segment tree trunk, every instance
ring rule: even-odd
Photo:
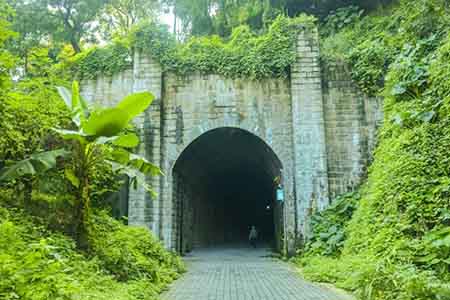
[[[77,42],[75,38],[71,38],[71,45],[73,49],[77,54],[81,52],[81,48],[78,41]]]
[[[33,186],[33,179],[30,177],[32,176],[25,176],[24,181],[23,179],[24,189],[24,206],[25,210],[30,211],[31,211],[32,194]]]
[[[177,36],[177,11],[176,13],[177,8],[176,1],[175,1],[173,9],[174,20],[173,27],[173,33],[175,37],[175,39],[179,38]]]
[[[26,49],[24,57],[24,71],[25,75],[28,75],[28,52]]]
[[[89,203],[90,202],[89,195],[89,184],[87,176],[84,176],[84,178],[80,178],[82,182],[80,185],[77,196],[78,200],[77,207],[75,208],[76,212],[74,223],[74,227],[75,237],[77,244],[79,248],[84,250],[89,251],[90,216],[90,212]]]

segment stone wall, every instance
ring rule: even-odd
[[[133,68],[114,75],[112,77],[102,76],[94,80],[87,80],[82,82],[81,87],[81,93],[88,101],[94,104],[99,104],[103,106],[111,106],[115,105],[124,97],[132,93],[144,91],[149,91],[156,97],[149,109],[143,114],[135,119],[135,125],[142,141],[137,152],[159,166],[160,156],[161,128],[160,123],[161,113],[160,115],[162,86],[162,73],[160,65],[149,58],[136,53],[134,56]],[[158,209],[158,202],[150,200],[150,194],[145,191],[143,187],[139,187],[136,189],[129,188],[128,220],[130,225],[143,225],[147,226],[158,235],[160,230],[158,223],[159,218]],[[157,193],[160,189],[160,178],[153,178],[148,181]]]
[[[321,81],[321,72],[318,33],[316,29],[309,31],[301,31],[297,41],[297,59],[291,70],[291,87],[293,130],[294,147],[296,200],[297,206],[297,225],[302,236],[308,235],[308,216],[316,209],[321,210],[327,207],[329,203],[327,168],[327,145],[325,131],[323,100]]]
[[[215,75],[192,74],[182,77],[169,73],[163,73],[161,67],[150,58],[135,54],[133,67],[111,77],[104,77],[82,82],[82,93],[89,101],[108,106],[112,105],[131,92],[150,91],[157,97],[154,103],[135,123],[143,142],[137,151],[161,167],[165,176],[148,179],[159,196],[154,200],[141,188],[129,191],[129,224],[148,226],[171,249],[188,248],[194,245],[180,245],[180,235],[184,226],[180,214],[190,215],[188,198],[190,192],[173,172],[173,168],[183,151],[195,140],[205,133],[218,128],[231,127],[244,130],[263,140],[282,164],[282,181],[285,192],[285,202],[278,213],[283,219],[282,233],[284,250],[293,250],[298,242],[308,235],[308,220],[312,212],[326,208],[335,197],[356,188],[364,178],[376,140],[376,129],[382,119],[381,100],[365,97],[351,81],[347,68],[339,63],[329,63],[321,65],[317,30],[301,30],[297,42],[297,61],[292,65],[290,79],[270,79],[255,81],[244,79],[230,79]],[[190,233],[184,233],[188,239]]]
[[[376,141],[376,131],[383,119],[382,106],[382,99],[365,96],[351,80],[349,67],[342,63],[334,62],[323,62],[323,94],[327,150],[328,175],[330,199],[334,199],[341,194],[352,191],[361,183],[361,179],[365,178],[367,174],[367,168],[371,160]]]
[[[162,145],[163,161],[162,168],[166,175],[163,179],[164,183],[160,201],[163,206],[163,236],[166,244],[175,247],[178,235],[172,235],[177,227],[173,206],[176,202],[172,193],[168,192],[173,190],[172,169],[178,158],[186,147],[203,134],[214,129],[225,127],[239,128],[249,132],[262,139],[274,152],[282,163],[285,187],[287,198],[286,205],[288,213],[286,220],[291,233],[295,236],[295,217],[293,187],[293,150],[290,91],[289,82],[281,79],[274,79],[258,81],[252,81],[240,79],[228,79],[215,75],[206,75],[195,74],[185,77],[179,77],[172,74],[166,74],[164,78],[163,109],[163,138]]]

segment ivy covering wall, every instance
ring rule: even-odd
[[[95,47],[75,56],[59,67],[64,71],[79,78],[95,78],[101,74],[111,75],[132,66],[133,51],[139,51],[157,60],[162,66],[165,71],[173,72],[180,75],[196,72],[204,74],[218,74],[233,78],[238,77],[260,78],[279,77],[288,77],[289,69],[295,58],[295,43],[298,32],[303,28],[314,26],[315,18],[310,16],[302,15],[296,18],[278,17],[264,34],[259,35],[251,31],[248,26],[241,26],[234,29],[230,37],[225,39],[215,35],[206,37],[193,37],[184,43],[178,43],[164,26],[148,23],[136,27],[128,37],[104,47]]]

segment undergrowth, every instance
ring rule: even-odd
[[[346,237],[345,226],[352,216],[359,203],[360,196],[358,192],[353,192],[339,197],[329,208],[321,212],[314,214],[311,218],[311,223],[312,231],[311,238],[304,248],[299,250],[304,251],[310,255],[312,254],[317,255],[336,256],[340,254]]]
[[[450,299],[450,168],[448,152],[450,145],[450,47],[449,25],[450,19],[448,2],[443,0],[425,0],[415,1],[403,0],[399,5],[355,21],[325,38],[323,47],[325,59],[340,59],[352,65],[352,74],[354,79],[366,93],[385,96],[385,117],[383,127],[379,133],[379,142],[366,184],[360,191],[361,197],[358,207],[349,220],[342,219],[339,211],[333,208],[321,215],[331,215],[313,227],[326,238],[317,246],[317,239],[312,241],[296,259],[306,277],[318,281],[330,282],[354,292],[360,299],[369,300],[434,300]],[[332,226],[343,228],[344,241],[329,249],[328,244],[334,241],[336,235],[326,236]],[[329,226],[329,221],[337,224]]]
[[[47,222],[41,218],[32,216],[17,208],[0,206],[0,298],[7,300],[87,299],[148,300],[156,299],[163,288],[183,271],[183,265],[175,255],[167,252],[155,239],[147,229],[128,227],[113,219],[105,213],[98,213],[95,217],[97,224],[93,232],[92,241],[96,249],[90,254],[78,252],[73,240],[60,232],[49,230]]]

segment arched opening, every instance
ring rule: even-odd
[[[210,247],[226,245],[247,245],[250,226],[255,225],[259,233],[258,243],[271,246],[279,250],[283,222],[282,209],[282,203],[276,200],[277,177],[279,179],[282,166],[280,161],[274,152],[262,139],[247,131],[238,128],[222,127],[205,133],[191,143],[182,153],[176,162],[173,171],[173,192],[175,220],[173,231],[177,239],[176,244],[177,250],[184,254],[195,248]]]

